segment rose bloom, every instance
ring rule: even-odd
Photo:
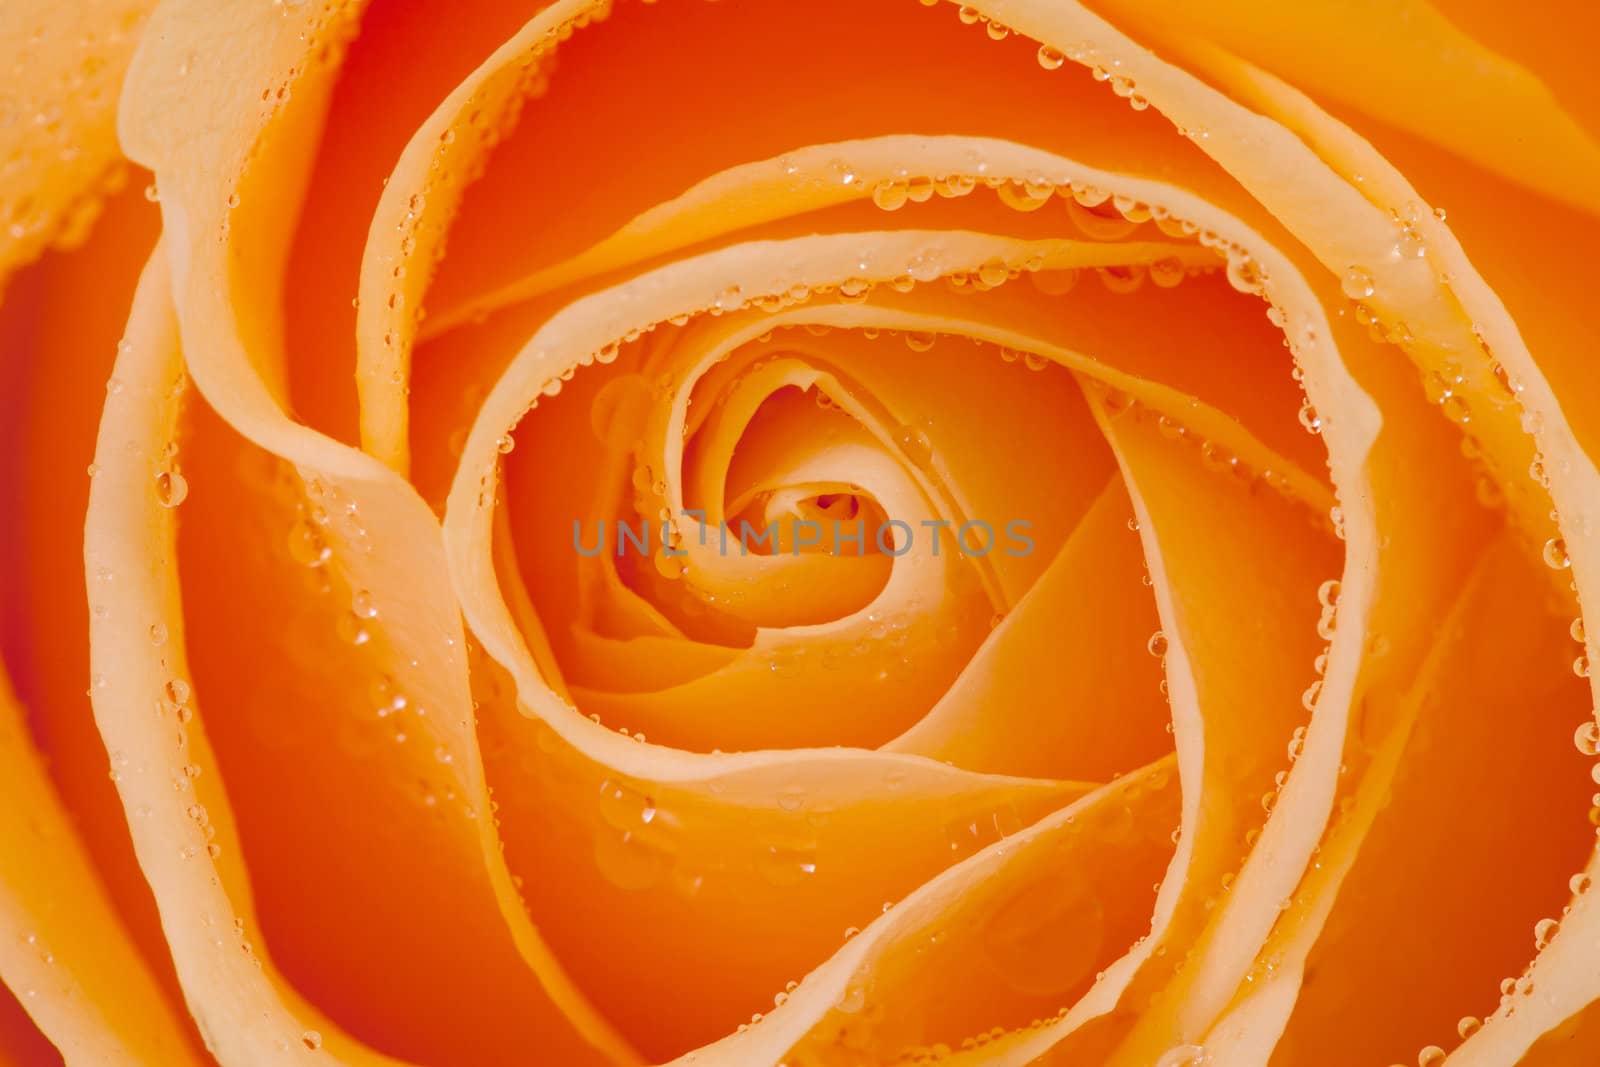
[[[0,1066],[691,1064],[700,1067],[966,1065],[1551,1067],[1600,1063],[1600,762],[1583,604],[1600,599],[1600,333],[1592,269],[1600,240],[1600,9],[1590,3],[941,0],[7,0],[0,11],[0,485]]]

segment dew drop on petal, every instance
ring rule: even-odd
[[[1372,296],[1375,291],[1375,286],[1371,273],[1358,266],[1352,266],[1347,270],[1342,279],[1341,286],[1345,295],[1353,299],[1364,299]]]
[[[1574,737],[1574,743],[1579,752],[1586,756],[1595,756],[1600,755],[1600,724],[1592,719],[1577,727]]]
[[[288,550],[291,557],[297,562],[310,567],[320,566],[328,560],[332,553],[319,531],[307,520],[299,520],[291,527],[288,539]]]
[[[1185,276],[1186,269],[1182,261],[1175,256],[1161,258],[1150,264],[1148,270],[1148,275],[1151,281],[1156,285],[1163,288],[1172,288],[1179,284]]]
[[[816,872],[817,866],[815,845],[807,843],[775,843],[757,853],[756,865],[763,878],[769,883],[776,886],[792,886]]]
[[[1298,418],[1301,425],[1309,434],[1321,434],[1323,427],[1323,422],[1316,408],[1308,399],[1303,403],[1298,412]]]
[[[371,635],[364,625],[364,619],[351,611],[340,616],[335,625],[336,633],[341,640],[352,645],[359,646],[367,644],[371,640]]]
[[[1155,1067],[1202,1067],[1210,1061],[1208,1051],[1203,1045],[1193,1044],[1184,1044],[1167,1049],[1155,1063]]]
[[[898,181],[883,181],[874,186],[871,196],[876,206],[883,210],[893,211],[903,207],[909,198],[909,188],[907,183]]]
[[[189,492],[188,482],[183,475],[175,471],[163,471],[156,476],[156,486],[157,500],[163,507],[174,508],[183,503]]]
[[[1550,539],[1544,544],[1542,554],[1545,564],[1552,569],[1567,569],[1570,565],[1570,559],[1564,539],[1560,537],[1555,537]]]
[[[925,431],[910,425],[903,425],[896,431],[895,442],[907,460],[919,467],[925,467],[931,462],[933,449],[930,439]]]

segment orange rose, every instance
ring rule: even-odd
[[[1590,6],[1529,16],[1507,5],[997,0],[410,2],[10,0],[0,30],[12,66],[0,95],[0,323],[6,500],[0,750],[0,1065],[553,1064],[845,1067],[899,1063],[1317,1067],[1358,1062],[1544,1067],[1600,1058],[1600,918],[1592,891],[1600,748],[1579,599],[1600,594],[1600,408],[1589,262],[1600,241],[1600,111]]]

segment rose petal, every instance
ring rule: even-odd
[[[43,1035],[37,1042],[18,1039],[18,1047],[53,1046],[74,1059],[131,1064],[198,1064],[203,1062],[160,980],[139,953],[52,786],[6,683],[0,676],[0,777],[8,783],[8,802],[0,812],[0,854],[6,861],[0,892],[0,974]],[[49,1061],[30,1053],[17,1055],[17,1064]],[[0,1037],[0,1056],[10,1050],[11,1042]],[[12,1029],[0,1023],[0,1035]]]
[[[43,0],[19,0],[9,5],[0,30],[0,51],[13,59],[0,127],[0,156],[8,161],[0,181],[0,286],[19,267],[37,258],[48,247],[72,248],[82,244],[99,215],[106,196],[122,188],[130,177],[115,140],[116,89],[124,74],[154,0],[87,0],[82,4],[60,5]]]

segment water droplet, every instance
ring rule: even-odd
[[[1534,930],[1536,950],[1543,951],[1557,935],[1560,930],[1560,924],[1558,920],[1550,918],[1544,918],[1537,923]]]
[[[1039,209],[1049,202],[1053,193],[1053,187],[1015,181],[1000,185],[996,191],[998,197],[1007,207],[1020,212],[1031,212]]]
[[[1209,1060],[1208,1050],[1202,1045],[1194,1044],[1184,1044],[1168,1049],[1156,1062],[1154,1067],[1203,1067]]]
[[[1303,403],[1298,412],[1298,418],[1300,423],[1305,430],[1313,435],[1322,433],[1323,421],[1315,406],[1307,398]]]
[[[1542,458],[1538,454],[1530,461],[1529,470],[1529,477],[1539,485],[1548,488],[1549,482]]]
[[[1592,877],[1583,871],[1572,876],[1569,882],[1569,889],[1574,895],[1581,896],[1588,892],[1592,885]]]
[[[865,300],[870,294],[873,284],[869,279],[858,277],[851,277],[840,283],[838,290],[841,300],[847,303],[858,303]]]
[[[1469,403],[1466,398],[1458,393],[1452,393],[1440,402],[1441,411],[1451,421],[1459,425],[1464,425],[1471,421],[1471,412]]]
[[[163,471],[156,476],[156,490],[158,503],[165,507],[172,508],[179,506],[187,497],[189,489],[186,477],[175,471]]]
[[[759,872],[766,881],[777,886],[793,886],[817,871],[816,846],[809,842],[781,842],[768,845],[757,853],[756,861]]]
[[[321,1048],[323,1043],[322,1035],[318,1032],[313,1030],[307,1030],[302,1034],[301,1043],[306,1049],[315,1051]]]
[[[909,187],[907,182],[890,180],[878,183],[872,190],[872,198],[876,206],[883,210],[892,211],[897,210],[905,205],[909,198]]]
[[[1176,257],[1165,257],[1152,262],[1148,269],[1148,275],[1151,281],[1156,285],[1163,288],[1171,288],[1176,286],[1182,281],[1186,274],[1186,269],[1182,261]]]
[[[1142,287],[1147,274],[1141,264],[1097,268],[1097,273],[1102,283],[1109,292],[1119,295],[1126,295],[1136,291]]]
[[[668,864],[668,856],[664,851],[643,840],[637,830],[618,833],[603,829],[596,836],[594,854],[596,864],[605,878],[622,889],[637,891],[651,888],[665,875]]]
[[[160,646],[166,642],[169,636],[167,627],[158,621],[150,626],[148,633],[152,645]]]
[[[1498,386],[1509,396],[1515,396],[1518,390],[1512,381],[1506,367],[1499,360],[1493,360],[1490,364],[1491,373]]]
[[[1425,241],[1421,230],[1413,223],[1407,223],[1401,227],[1399,238],[1396,247],[1397,254],[1403,258],[1419,258],[1425,254]]]
[[[1075,287],[1080,273],[1075,269],[1048,269],[1028,273],[1028,278],[1033,287],[1045,295],[1054,296],[1064,295]]]
[[[1105,911],[1090,875],[1075,867],[1063,869],[1049,884],[1025,883],[995,900],[981,927],[982,946],[989,972],[996,973],[1006,986],[1028,997],[1060,997],[1091,976],[1108,935]]]
[[[1168,642],[1164,632],[1158,630],[1152,634],[1147,643],[1147,650],[1151,656],[1159,658],[1165,655],[1168,649]]]
[[[1048,45],[1041,45],[1037,54],[1037,59],[1040,66],[1047,71],[1057,70],[1063,66],[1066,58],[1062,52]]]
[[[1000,286],[1009,279],[1009,269],[1004,262],[997,259],[987,261],[979,267],[976,273],[977,280],[983,285],[991,289]]]
[[[164,693],[168,701],[177,706],[183,706],[188,702],[192,691],[190,684],[184,679],[175,677],[167,682],[164,687]]]
[[[1004,810],[977,814],[964,818],[957,818],[945,826],[946,839],[952,853],[958,857],[968,856],[1000,840],[1017,827],[1015,812]]]
[[[600,813],[603,820],[613,828],[623,831],[633,831],[653,822],[658,814],[654,799],[642,791],[624,782],[608,780],[602,783],[600,791]]]
[[[1544,544],[1542,554],[1545,564],[1552,569],[1567,569],[1570,565],[1570,559],[1564,539],[1558,536],[1550,539]]]
[[[1115,388],[1106,388],[1101,397],[1101,403],[1103,411],[1108,418],[1116,418],[1132,410],[1135,404],[1135,399],[1131,394]]]
[[[668,552],[664,549],[654,554],[652,558],[655,569],[662,577],[671,580],[681,579],[687,571],[687,566],[683,557]]]
[[[1595,756],[1600,755],[1600,722],[1591,719],[1578,726],[1574,736],[1574,745],[1583,756]]]
[[[1264,286],[1264,278],[1259,266],[1253,258],[1248,255],[1229,253],[1225,270],[1227,280],[1235,290],[1248,294],[1260,294]]]
[[[331,550],[316,527],[304,519],[300,519],[291,527],[287,543],[289,554],[295,561],[310,567],[319,567],[331,557]]]
[[[1446,1060],[1446,1054],[1440,1046],[1431,1045],[1424,1048],[1418,1053],[1418,1067],[1438,1067]]]
[[[1469,1015],[1463,1017],[1458,1021],[1457,1028],[1458,1035],[1463,1039],[1469,1038],[1482,1027],[1482,1021],[1474,1016]]]
[[[1372,296],[1375,291],[1375,285],[1371,274],[1366,270],[1358,266],[1351,266],[1343,276],[1341,286],[1344,294],[1352,299],[1364,299]]]
[[[925,431],[910,425],[902,425],[895,434],[895,442],[908,461],[919,467],[926,467],[931,463],[933,450],[931,440]]]

